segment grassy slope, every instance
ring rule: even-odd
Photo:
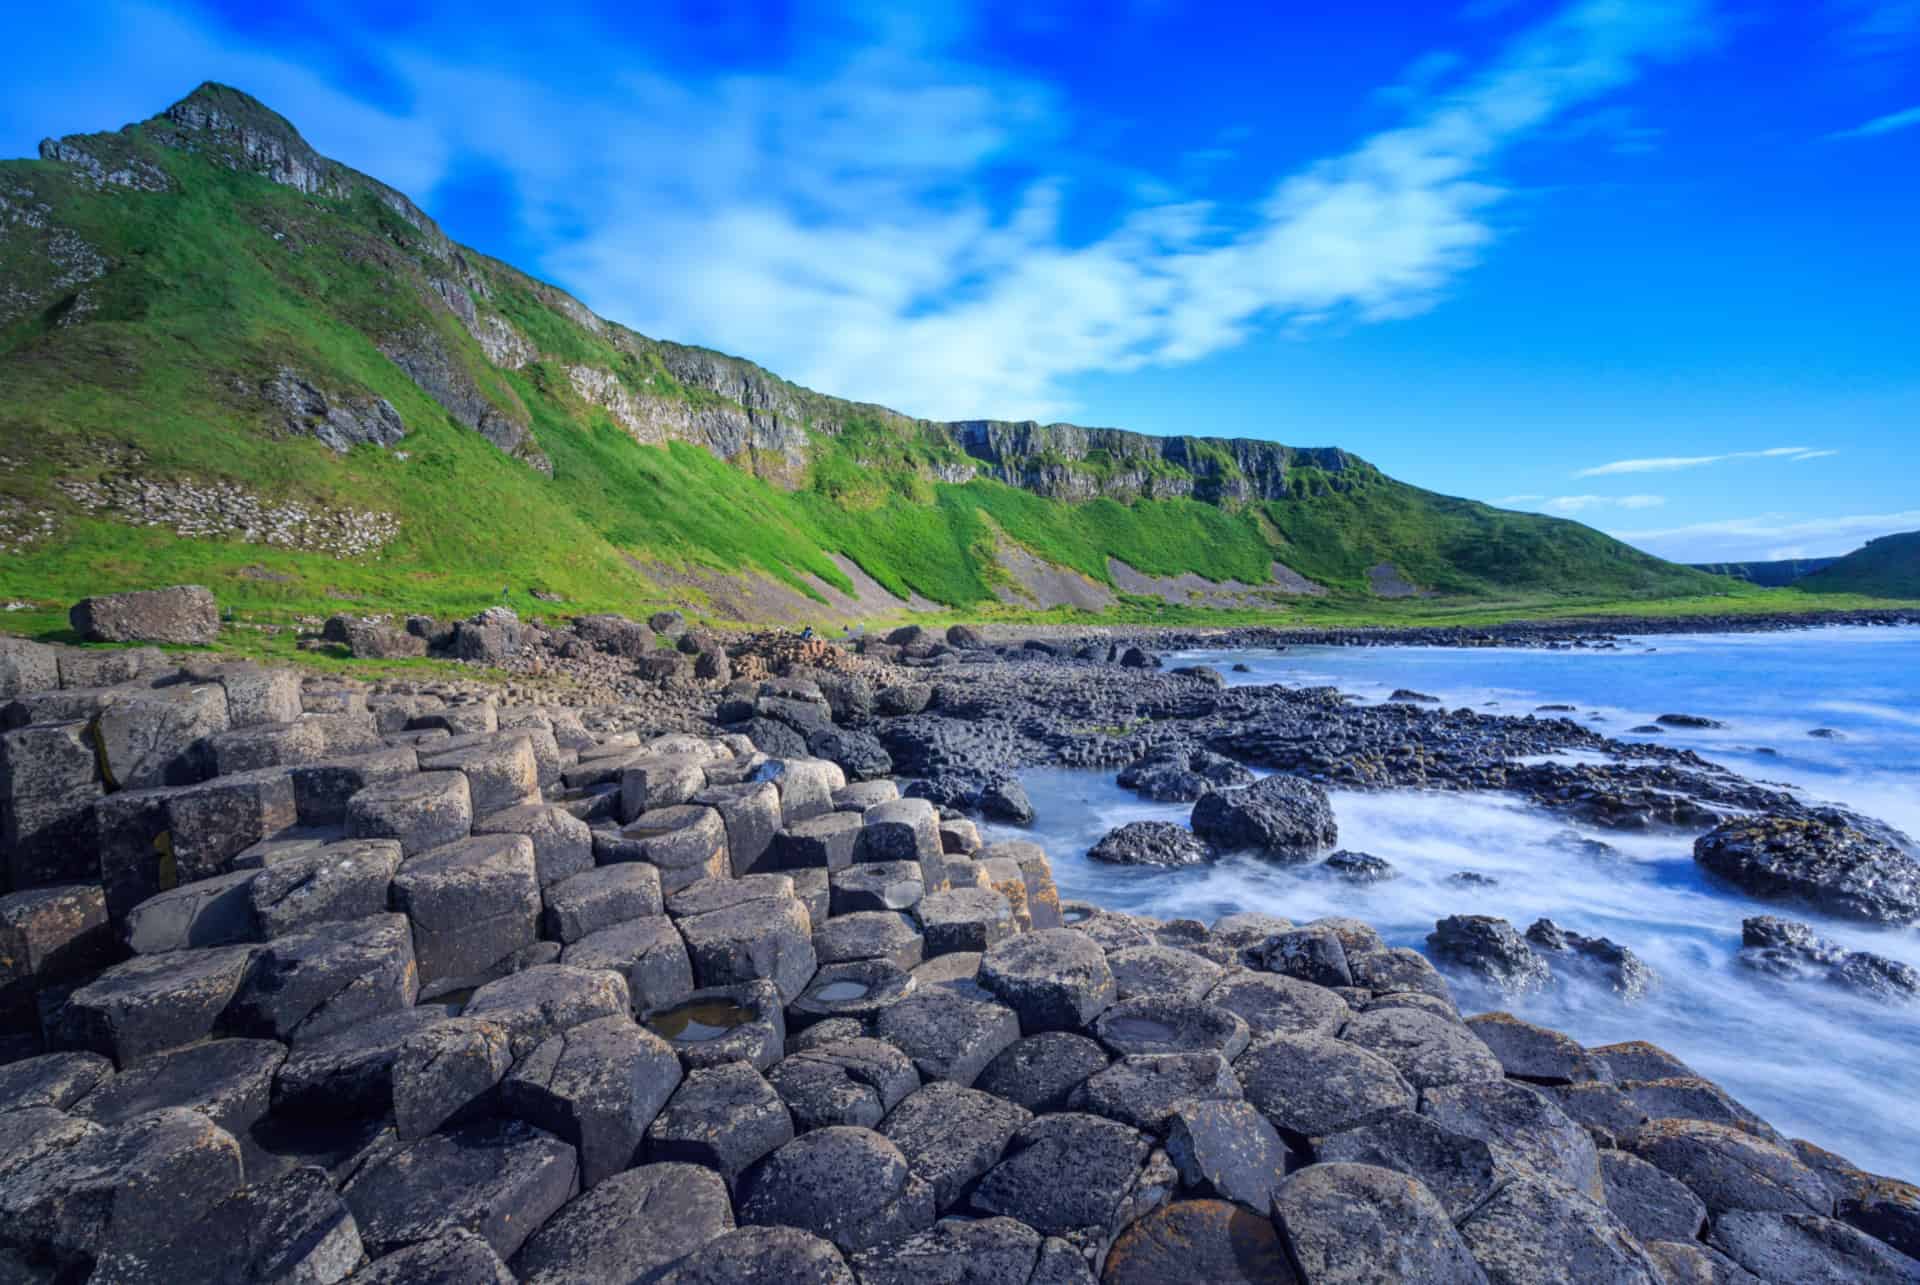
[[[1908,532],[1878,538],[1826,568],[1797,582],[1796,587],[1810,594],[1869,594],[1892,598],[1920,598],[1920,532]]]
[[[1418,612],[1369,598],[1365,568],[1385,560],[1464,607],[1526,602],[1526,611],[1714,591],[1726,583],[1641,555],[1579,525],[1428,494],[1363,467],[1341,481],[1300,468],[1290,498],[1235,512],[1188,500],[1061,504],[988,480],[953,486],[929,480],[957,451],[930,425],[915,430],[809,394],[839,418],[837,437],[818,432],[805,486],[787,492],[691,446],[643,447],[575,396],[562,366],[582,362],[614,371],[634,394],[711,405],[718,395],[677,384],[651,348],[614,345],[543,303],[537,283],[474,255],[497,309],[541,349],[543,360],[512,373],[493,368],[450,314],[429,305],[418,235],[377,200],[323,201],[175,150],[142,146],[137,132],[116,144],[147,157],[174,180],[165,194],[93,189],[62,166],[32,160],[0,164],[0,184],[28,189],[114,267],[88,290],[94,308],[80,324],[61,325],[59,305],[0,331],[0,452],[28,463],[0,477],[0,493],[57,512],[59,537],[0,564],[0,596],[53,605],[106,589],[197,580],[246,613],[334,611],[345,601],[371,608],[459,613],[498,599],[501,583],[562,594],[571,609],[642,610],[667,600],[626,554],[847,585],[826,555],[843,552],[895,593],[917,592],[964,614],[1003,614],[990,595],[995,528],[1046,558],[1105,582],[1109,555],[1145,571],[1262,583],[1275,556],[1336,593],[1296,611],[1314,619]],[[403,534],[377,556],[350,561],[245,543],[199,540],[87,516],[51,486],[54,478],[94,476],[110,443],[146,451],[143,476],[238,483],[267,497],[397,513]],[[371,336],[430,325],[494,404],[527,417],[555,472],[544,478],[458,425],[378,351]],[[410,428],[399,452],[362,447],[341,458],[309,439],[277,436],[253,388],[289,365],[336,393],[385,396]],[[19,238],[0,243],[0,284],[45,268]],[[1120,614],[1177,619],[1183,609],[1133,600]]]

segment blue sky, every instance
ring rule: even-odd
[[[705,3],[585,6],[555,0],[530,19],[523,5],[86,4],[14,16],[12,75],[0,88],[0,154],[26,155],[42,136],[107,128],[151,115],[207,77],[242,86],[289,116],[321,150],[413,193],[458,239],[547,277],[643,332],[739,352],[807,385],[943,419],[989,415],[1344,446],[1416,485],[1581,519],[1670,558],[1820,556],[1920,520],[1920,0],[1575,0],[1227,7],[1152,0],[928,6]]]

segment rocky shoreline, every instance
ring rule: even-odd
[[[0,642],[0,970],[0,1278],[32,1281],[723,1282],[1585,1281],[1920,1281],[1920,1190],[1780,1133],[1671,1055],[1643,1042],[1593,1047],[1504,1013],[1462,1014],[1447,974],[1526,985],[1543,958],[1633,969],[1603,941],[1464,915],[1437,924],[1427,954],[1389,946],[1364,923],[1234,913],[1210,923],[1157,920],[1063,900],[1037,844],[982,841],[975,819],[1031,816],[1016,773],[1042,763],[1124,770],[1130,789],[1195,804],[1193,842],[1297,861],[1334,844],[1325,787],[1507,791],[1602,828],[1701,830],[1700,863],[1753,894],[1883,923],[1920,920],[1920,875],[1902,835],[1727,773],[1688,751],[1611,739],[1554,711],[1510,718],[1407,699],[1361,708],[1329,690],[1226,686],[1211,670],[1165,668],[1153,649],[1256,644],[1253,632],[1008,638],[963,627],[836,644],[787,636],[705,637],[671,616],[535,629],[497,611],[461,623],[332,621],[315,642],[364,654],[449,654],[515,672],[515,682],[340,680],[159,652]],[[1746,925],[1752,965],[1900,992],[1899,968],[1766,916]],[[90,605],[85,619],[129,642],[205,630],[211,603],[188,597]],[[1206,860],[1168,835],[1141,835],[1126,859]],[[1515,763],[1565,749],[1606,750],[1608,766]],[[1367,878],[1365,854],[1336,853],[1343,877]]]

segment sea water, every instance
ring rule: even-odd
[[[1212,866],[1172,871],[1088,862],[1084,853],[1109,829],[1138,818],[1185,822],[1192,805],[1152,803],[1116,786],[1113,773],[1044,768],[1023,775],[1039,817],[1029,830],[987,825],[989,838],[1032,837],[1048,850],[1062,895],[1136,913],[1207,920],[1241,908],[1304,919],[1339,914],[1371,922],[1392,944],[1422,947],[1436,920],[1457,912],[1501,915],[1521,930],[1541,916],[1582,934],[1609,937],[1635,951],[1659,976],[1649,996],[1629,1002],[1559,966],[1554,986],[1534,996],[1506,997],[1452,977],[1463,1012],[1503,1008],[1594,1044],[1643,1038],[1664,1046],[1789,1136],[1804,1136],[1874,1171],[1920,1180],[1920,1005],[1870,1001],[1814,979],[1782,983],[1739,964],[1741,918],[1767,912],[1805,921],[1851,949],[1870,950],[1920,967],[1920,932],[1849,924],[1798,907],[1763,904],[1705,876],[1691,859],[1691,833],[1624,834],[1577,825],[1510,795],[1405,791],[1332,793],[1342,847],[1386,858],[1400,877],[1376,885],[1352,885],[1318,870],[1231,856]],[[1404,687],[1440,698],[1445,707],[1523,715],[1544,704],[1574,704],[1572,716],[1610,737],[1683,746],[1747,776],[1850,807],[1920,837],[1920,629],[1833,628],[1756,634],[1664,636],[1624,640],[1618,649],[1291,648],[1281,651],[1183,652],[1167,663],[1215,665],[1234,684],[1332,685],[1372,702]],[[1666,712],[1705,715],[1726,727],[1631,733]],[[1464,871],[1490,877],[1491,886],[1464,886],[1448,877]]]

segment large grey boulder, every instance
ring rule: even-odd
[[[736,1208],[742,1224],[795,1226],[829,1240],[843,1250],[856,1250],[924,1230],[935,1222],[933,1188],[913,1173],[906,1159],[889,1140],[873,1130],[849,1126],[834,1126],[808,1132],[777,1149],[746,1176]]]
[[[88,642],[144,642],[186,645],[211,645],[219,639],[219,612],[212,592],[203,586],[189,585],[161,589],[95,596],[83,599],[69,611],[71,627]]]
[[[978,981],[1019,1015],[1022,1032],[1029,1035],[1051,1030],[1078,1030],[1099,1015],[1116,997],[1117,989],[1105,955],[1087,935],[1068,929],[1053,929],[1021,934],[990,945],[982,955]]]
[[[1223,851],[1249,851],[1266,858],[1292,863],[1304,862],[1337,842],[1338,832],[1325,788],[1314,783],[1283,774],[1266,777],[1243,789],[1218,790],[1200,796],[1189,821],[1195,833]]]
[[[1770,815],[1734,819],[1696,840],[1693,857],[1698,864],[1757,898],[1806,903],[1832,915],[1874,923],[1905,924],[1920,920],[1920,863],[1885,838],[1867,833],[1836,814],[1797,817]]]

